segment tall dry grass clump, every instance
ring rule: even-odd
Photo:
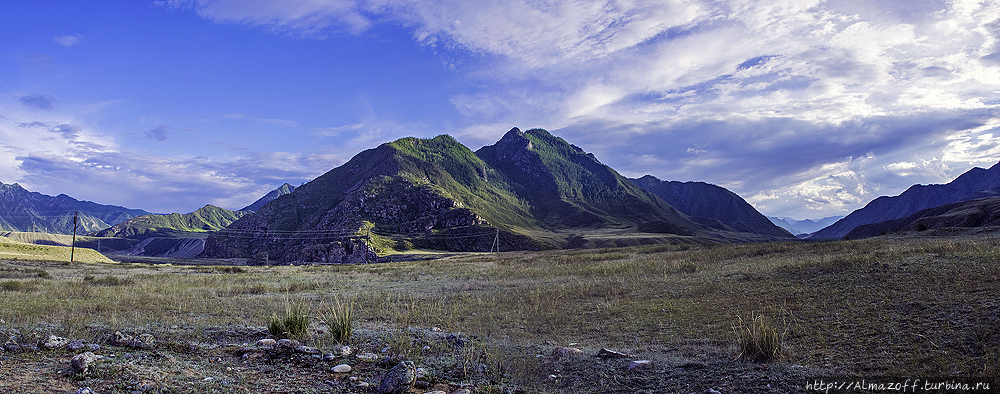
[[[354,320],[353,315],[354,304],[353,300],[349,300],[342,302],[339,297],[334,300],[333,304],[329,305],[325,313],[321,316],[321,320],[329,327],[330,334],[337,343],[342,344],[346,344],[350,340],[352,333]]]
[[[310,321],[308,309],[304,306],[300,304],[292,305],[286,301],[286,306],[284,315],[280,316],[276,314],[272,314],[268,321],[267,326],[269,333],[273,336],[280,338],[300,339],[305,337],[307,333]]]
[[[779,359],[783,356],[784,352],[783,346],[784,332],[780,332],[772,321],[762,315],[751,314],[749,321],[737,316],[738,322],[732,325],[732,329],[735,335],[739,351],[737,358],[744,361],[755,362],[767,362]]]

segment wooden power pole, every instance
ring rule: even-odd
[[[74,215],[73,221],[74,223],[73,236],[71,246],[71,258],[70,263],[74,262],[75,244],[76,234],[78,223],[78,211],[76,211]]]

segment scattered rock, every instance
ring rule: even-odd
[[[403,394],[409,391],[415,383],[416,375],[416,369],[412,361],[403,361],[392,368],[384,375],[376,392],[378,394]]]
[[[635,360],[630,363],[628,367],[628,370],[640,369],[644,369],[649,367],[653,364],[651,360]]]
[[[463,388],[464,389],[459,389],[453,392],[452,394],[471,394],[471,392],[469,389],[465,389]]]
[[[424,394],[449,394],[444,391],[437,390],[435,391],[431,391]]]
[[[357,387],[362,388],[366,388],[370,387],[370,384],[367,382],[361,382],[357,384]]]
[[[6,351],[13,352],[17,352],[22,351],[21,346],[16,343],[12,342],[8,342],[3,345],[3,346]]]
[[[418,389],[425,390],[431,387],[431,385],[429,382],[421,380],[416,380],[414,384],[414,387]]]
[[[457,347],[464,347],[466,343],[462,338],[455,334],[449,334],[446,338],[446,340],[454,346]]]
[[[98,356],[93,353],[88,351],[73,357],[70,362],[70,365],[73,371],[79,373],[83,373],[87,371],[87,370],[94,361],[98,360]]]
[[[137,339],[138,342],[136,347],[144,349],[149,349],[155,347],[155,338],[152,334],[145,333],[138,336]]]
[[[545,362],[553,362],[557,361],[566,356],[575,355],[583,353],[581,349],[569,347],[556,347],[546,359]]]
[[[437,327],[432,327],[431,330],[433,332],[441,332],[442,330],[441,328]]]
[[[320,352],[317,348],[308,346],[301,345],[296,347],[295,346],[295,351],[300,353],[307,354],[319,354]]]
[[[84,343],[82,341],[76,340],[71,342],[66,345],[67,349],[71,351],[76,351],[81,349],[85,347]]]
[[[720,394],[722,393],[718,391],[711,388],[710,388],[706,390],[705,394]]]
[[[275,339],[265,338],[267,339],[262,339],[258,341],[257,341],[256,345],[260,347],[272,347],[276,345],[277,341],[273,340]]]
[[[277,341],[277,345],[283,347],[294,348],[301,345],[298,341],[289,339],[281,339]]]
[[[333,373],[347,373],[351,371],[352,369],[350,365],[345,364],[341,364],[332,368]]]
[[[142,334],[136,337],[126,334],[124,334],[119,331],[114,333],[114,337],[111,339],[111,343],[118,346],[146,349],[154,348],[155,343],[155,337],[149,333]]]
[[[66,338],[60,337],[50,334],[47,339],[42,342],[42,347],[50,350],[53,349],[62,347],[67,345],[68,341]]]
[[[131,353],[126,353],[121,356],[121,358],[124,360],[131,360],[135,359],[135,356]]]
[[[348,356],[352,353],[353,349],[349,346],[343,345],[342,346],[338,346],[334,348],[334,353],[340,356]]]
[[[74,394],[96,394],[93,390],[88,387],[81,387],[74,392]]]
[[[98,344],[88,344],[87,346],[88,350],[92,351],[96,351],[101,349],[101,346]]]
[[[379,356],[373,353],[364,353],[357,356],[358,359],[363,362],[374,362],[378,360],[379,360]]]
[[[603,359],[612,359],[629,358],[633,358],[634,356],[619,352],[610,350],[603,347],[597,354],[596,356]]]
[[[333,361],[337,359],[337,357],[335,354],[331,353],[327,353],[323,355],[322,359],[325,361]]]

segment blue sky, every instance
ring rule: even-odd
[[[29,190],[160,212],[190,212],[208,203],[237,210],[284,182],[299,185],[345,162],[358,152],[401,137],[450,134],[474,150],[497,141],[510,127],[541,127],[585,149],[626,176],[654,175],[663,180],[704,181],[730,188],[767,215],[813,218],[844,214],[881,195],[896,195],[912,184],[943,183],[975,166],[987,167],[1000,162],[1000,3],[993,1],[732,0],[592,1],[330,0],[6,1],[0,7],[0,183],[19,183]]]

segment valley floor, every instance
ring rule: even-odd
[[[475,255],[373,265],[253,267],[99,264],[14,261],[0,262],[0,343],[37,346],[53,335],[101,347],[93,352],[104,357],[85,373],[70,373],[69,359],[84,350],[0,350],[0,390],[33,393],[70,392],[86,385],[98,393],[173,392],[374,393],[381,375],[401,357],[413,361],[423,374],[414,393],[468,390],[475,393],[683,393],[806,392],[806,384],[835,376],[874,379],[977,379],[995,384],[1000,370],[1000,301],[1000,239],[991,233],[884,238],[855,241],[711,245],[655,245],[642,247]],[[297,306],[313,317],[309,333],[299,339],[320,354],[258,347],[256,341],[268,337],[267,320]],[[735,325],[761,315],[782,341],[778,360],[769,362],[739,361]],[[348,353],[321,357],[338,349],[322,319],[337,302],[352,302],[356,324]],[[122,346],[113,340],[116,332],[153,335],[157,344],[147,348]],[[603,348],[627,354],[624,358],[597,358]],[[351,373],[333,373],[331,366],[352,365]]]

